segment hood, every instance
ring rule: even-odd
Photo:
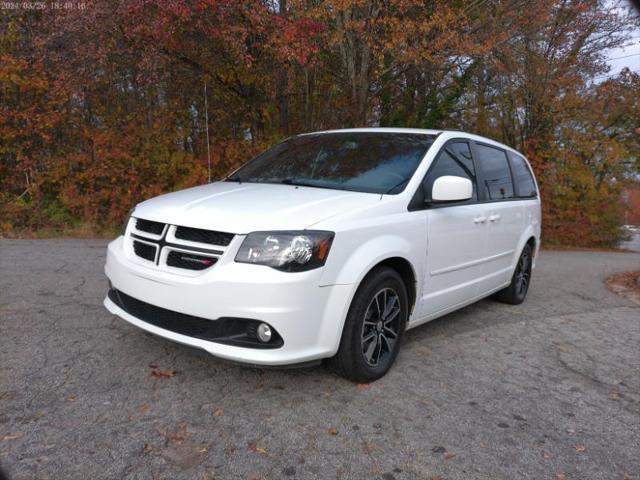
[[[150,220],[179,225],[241,234],[264,230],[289,230],[304,229],[333,216],[379,203],[381,195],[375,194],[276,184],[254,183],[217,182],[167,194],[143,202],[136,207],[134,216]]]

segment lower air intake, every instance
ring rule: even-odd
[[[266,343],[260,342],[255,334],[258,325],[263,322],[253,319],[223,317],[216,320],[212,320],[176,312],[147,303],[132,297],[118,290],[111,288],[108,293],[109,299],[126,312],[140,320],[160,328],[183,335],[229,345],[249,348],[264,349],[281,348],[284,344],[284,340],[272,326],[273,335],[271,340]]]

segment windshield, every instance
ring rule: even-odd
[[[227,181],[260,183],[278,183],[373,193],[395,194],[402,192],[435,138],[433,135],[418,134],[365,132],[341,132],[334,133],[303,135],[291,138],[273,147],[255,158],[236,171]]]

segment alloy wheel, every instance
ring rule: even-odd
[[[516,275],[515,281],[516,285],[516,292],[519,297],[524,296],[528,288],[529,284],[531,269],[531,258],[528,252],[525,250],[522,254],[519,260]]]
[[[377,366],[387,361],[391,356],[397,343],[401,316],[401,305],[397,292],[391,288],[384,288],[375,294],[368,306],[365,313],[361,337],[362,353],[367,364],[371,366]]]

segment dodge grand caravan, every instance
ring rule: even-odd
[[[310,133],[289,138],[245,164],[222,181],[175,192],[142,202],[132,210],[122,235],[109,244],[105,270],[111,286],[103,303],[108,310],[141,329],[229,360],[264,366],[312,363],[325,358],[340,375],[363,383],[383,376],[395,361],[405,331],[490,295],[504,302],[517,305],[525,300],[540,243],[540,202],[536,182],[526,158],[516,151],[489,139],[461,132],[405,129],[367,128]]]

